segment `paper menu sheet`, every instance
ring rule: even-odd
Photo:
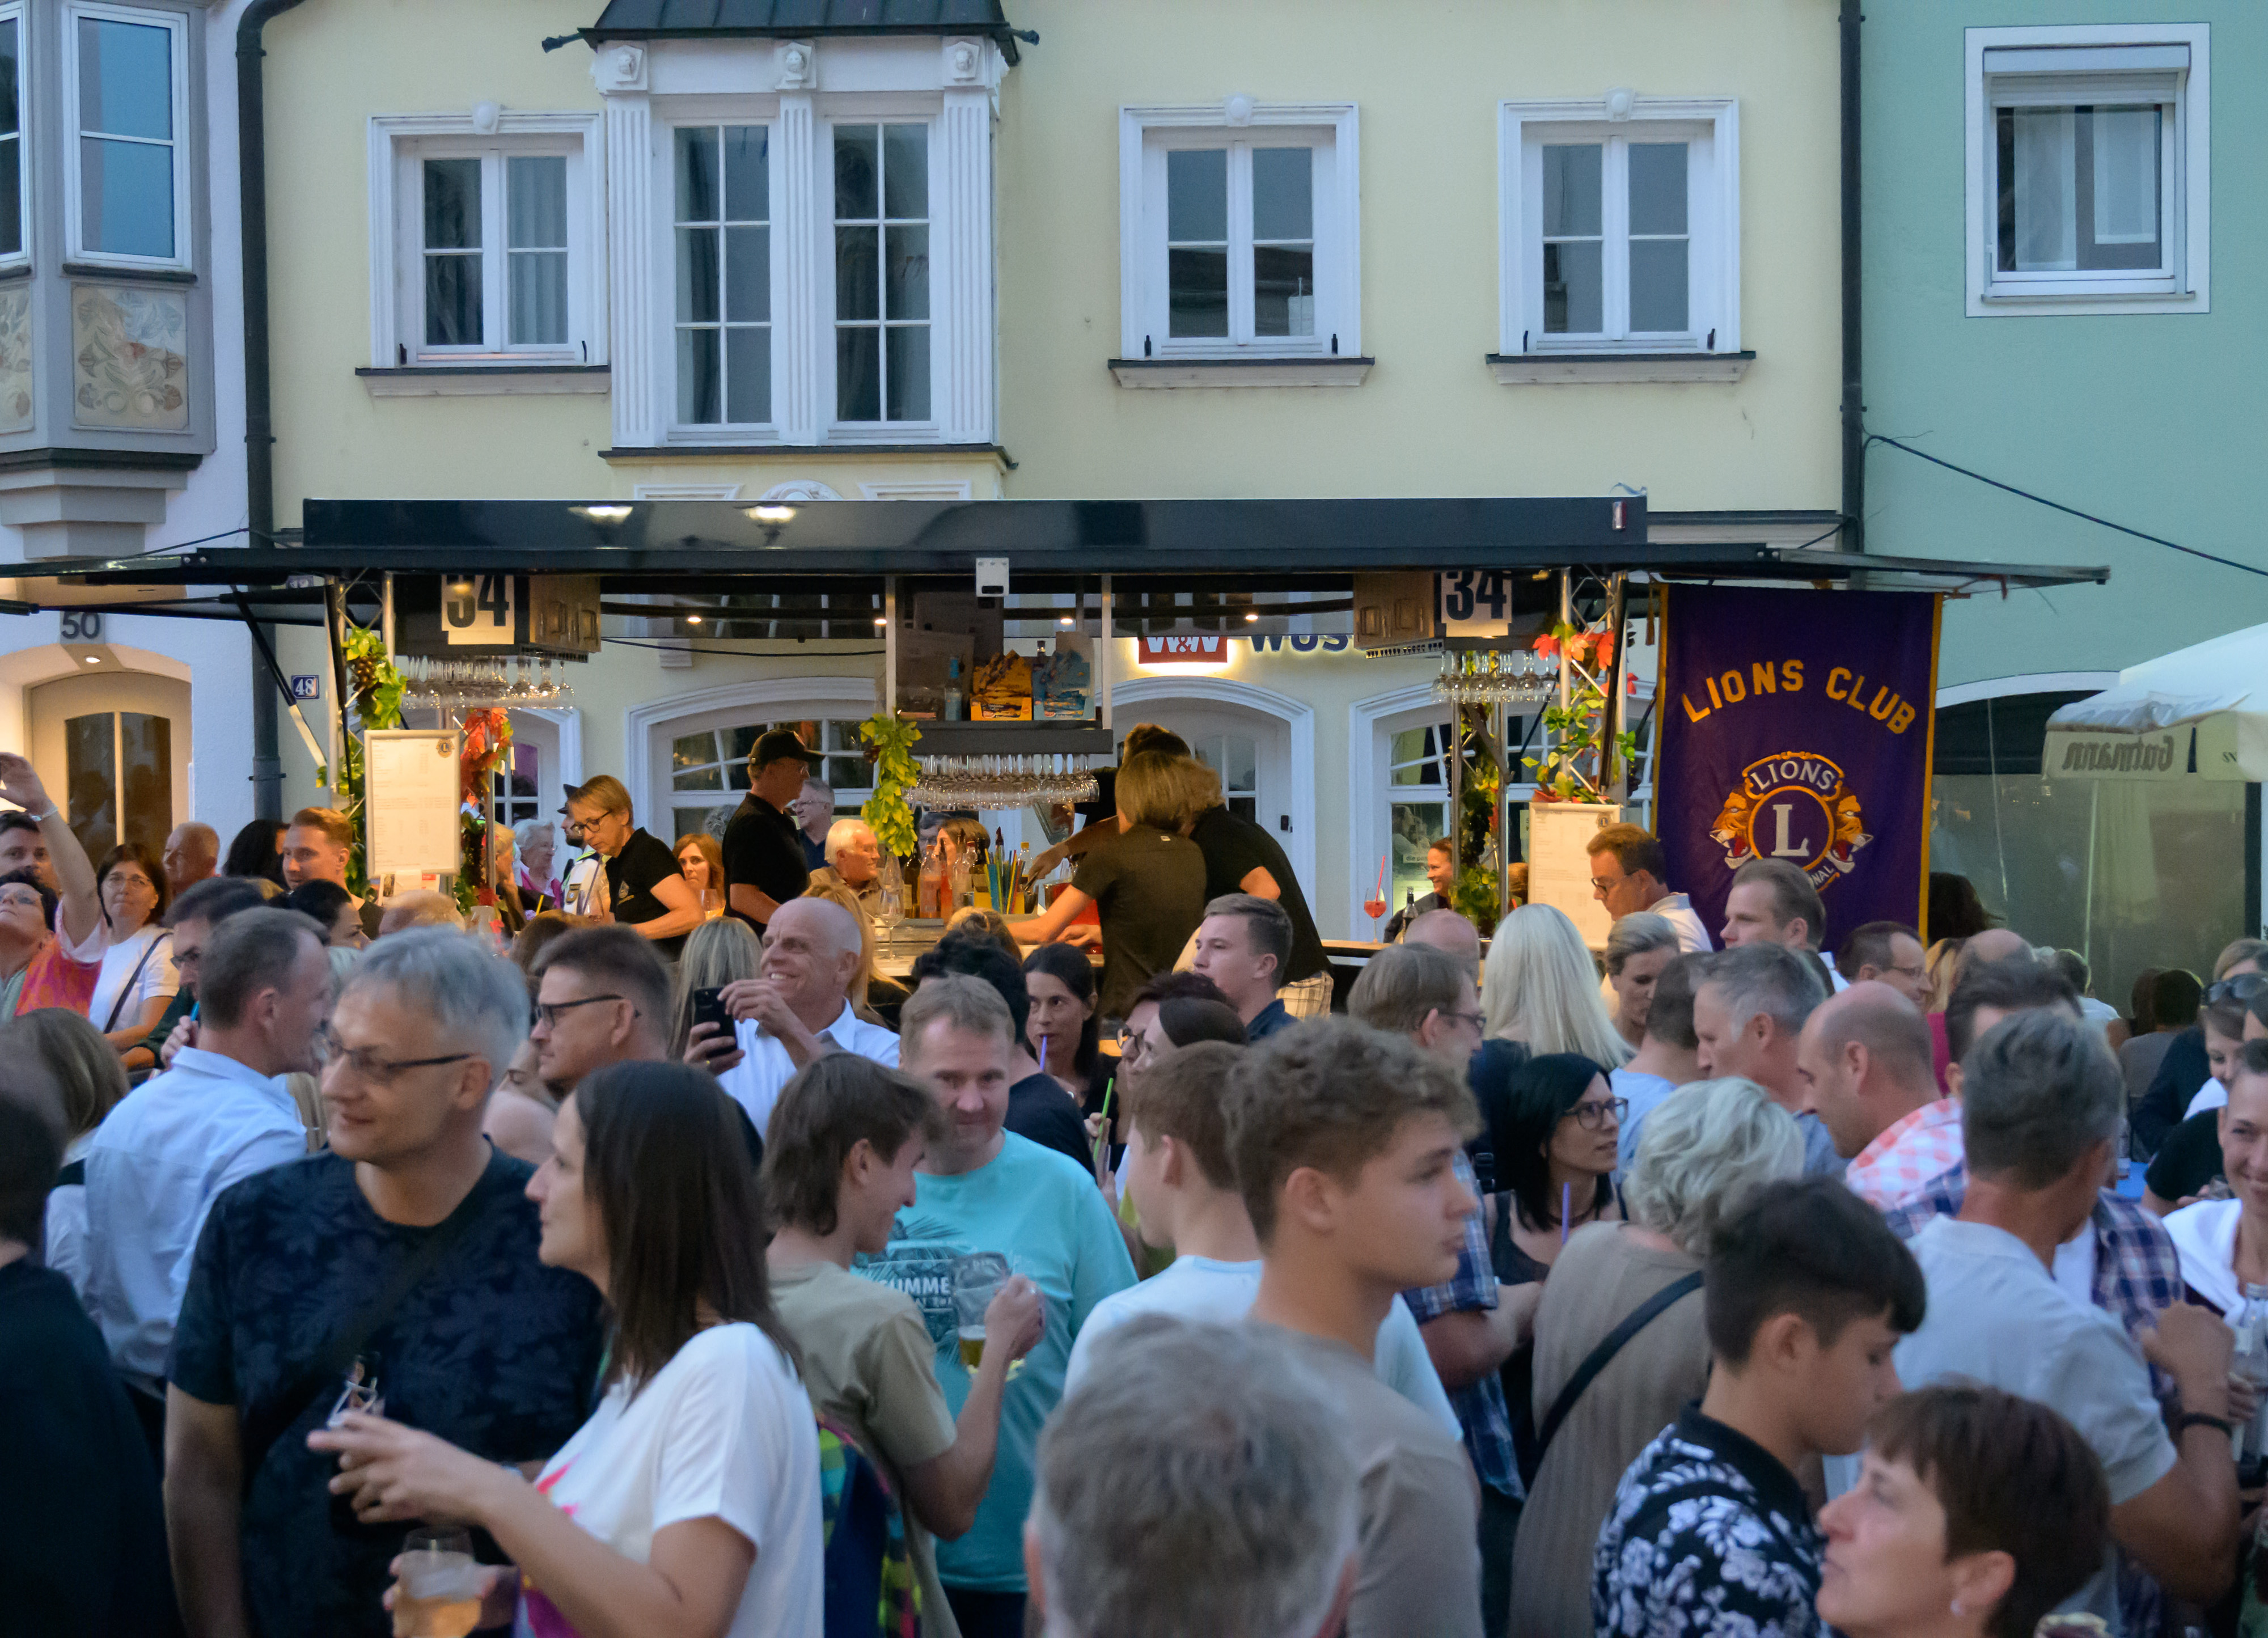
[[[374,883],[390,875],[414,878],[423,874],[456,875],[460,868],[459,735],[453,731],[371,731],[364,735],[365,775],[366,877]]]
[[[1620,821],[1621,808],[1615,804],[1535,802],[1528,807],[1529,903],[1551,905],[1567,914],[1591,950],[1602,951],[1613,921],[1591,888],[1591,864],[1586,846],[1600,828]]]

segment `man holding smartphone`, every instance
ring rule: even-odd
[[[895,1069],[899,1061],[899,1037],[856,1016],[849,996],[862,955],[859,929],[848,912],[829,900],[798,897],[780,906],[772,915],[764,945],[760,976],[723,987],[718,998],[734,1023],[730,1032],[696,1016],[685,1054],[686,1061],[711,1069],[762,1132],[782,1088],[806,1064],[830,1051],[846,1050]]]

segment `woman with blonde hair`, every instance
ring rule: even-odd
[[[1800,1175],[1805,1149],[1796,1120],[1750,1081],[1726,1078],[1692,1083],[1672,1093],[1647,1116],[1623,1192],[1628,1222],[1587,1227],[1572,1235],[1543,1286],[1535,1317],[1529,1404],[1510,1407],[1517,1421],[1526,1411],[1539,1433],[1584,1361],[1633,1313],[1674,1289],[1668,1299],[1571,1401],[1536,1463],[1514,1546],[1513,1638],[1546,1638],[1589,1627],[1593,1547],[1624,1471],[1706,1383],[1711,1358],[1699,1281],[1711,1238],[1722,1217],[1756,1186]]]
[[[1185,942],[1204,918],[1205,879],[1204,855],[1180,831],[1188,818],[1188,781],[1171,754],[1148,752],[1126,757],[1114,783],[1119,834],[1086,853],[1071,884],[1039,915],[1010,924],[1010,934],[1027,945],[1056,941],[1091,904],[1098,907],[1104,963],[1101,988],[1101,1013],[1108,1018],[1124,1018],[1141,988],[1157,974],[1172,971]]]
[[[1485,1036],[1519,1041],[1535,1054],[1577,1053],[1611,1069],[1628,1061],[1633,1050],[1617,1031],[1601,998],[1597,969],[1572,919],[1547,904],[1519,907],[1500,922],[1490,949],[1481,998]]]
[[[707,921],[690,934],[678,960],[673,982],[669,1025],[670,1054],[674,1058],[682,1058],[692,1029],[695,991],[718,988],[761,976],[762,945],[752,927],[734,918],[722,917]]]
[[[84,1299],[87,1219],[82,1158],[96,1128],[129,1091],[127,1076],[115,1048],[86,1017],[65,1009],[48,1006],[24,1013],[0,1027],[0,1058],[44,1081],[54,1089],[55,1110],[62,1116],[64,1169],[47,1201],[43,1262],[67,1278]]]
[[[723,915],[725,908],[725,877],[721,845],[717,838],[703,831],[679,836],[673,850],[685,879],[692,886],[705,919],[712,922]]]

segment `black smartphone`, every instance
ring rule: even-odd
[[[693,993],[692,1023],[696,1026],[705,1023],[718,1025],[722,1037],[729,1040],[733,1033],[733,1021],[723,1003],[721,987],[697,988]]]

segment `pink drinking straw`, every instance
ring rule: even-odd
[[[1570,1226],[1570,1216],[1572,1208],[1572,1181],[1563,1182],[1562,1217],[1560,1238],[1563,1246],[1567,1240]]]

